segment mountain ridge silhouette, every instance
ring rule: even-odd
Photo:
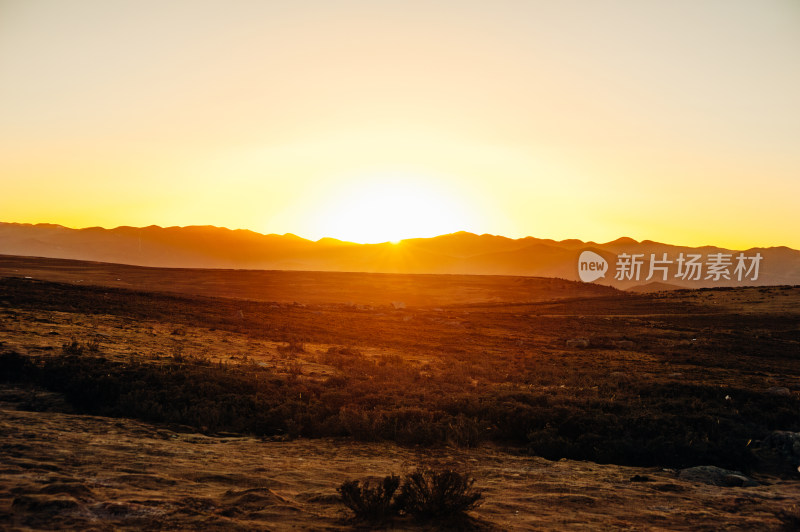
[[[145,227],[122,226],[111,229],[96,227],[74,229],[55,224],[25,224],[0,222],[0,254],[37,257],[72,259],[156,267],[334,271],[392,273],[503,275],[555,277],[578,280],[577,259],[581,250],[592,249],[609,262],[609,274],[596,282],[626,289],[655,283],[666,288],[693,288],[719,286],[800,284],[800,251],[784,246],[750,248],[746,250],[732,250],[715,246],[690,247],[622,237],[605,243],[567,239],[560,241],[529,236],[517,239],[489,234],[476,234],[463,231],[427,238],[410,238],[397,243],[359,244],[328,237],[314,241],[291,234],[263,234],[249,230],[209,226],[163,227],[152,225]],[[680,253],[708,255],[718,253],[736,254],[742,252],[763,255],[758,279],[745,283],[732,279],[690,281],[681,279],[614,279],[614,259],[621,253],[643,254],[642,272],[646,274],[651,254],[659,261],[664,253],[674,260]]]

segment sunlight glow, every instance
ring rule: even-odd
[[[473,225],[466,207],[452,194],[421,178],[395,175],[380,175],[356,180],[329,196],[321,208],[317,222],[327,236],[358,243],[376,243],[389,242],[397,244],[405,238],[434,236],[457,231],[464,227]]]
[[[800,7],[790,0],[715,2],[525,2],[335,2],[319,0],[304,2],[137,2],[0,0],[0,221],[31,223],[47,222],[77,227],[213,225],[316,239],[328,236],[370,242],[464,231],[520,237],[609,241],[622,236],[688,245],[800,247],[797,199],[800,194],[800,97]]]

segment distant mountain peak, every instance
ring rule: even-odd
[[[443,238],[441,237],[449,238],[454,238],[452,237],[460,238],[464,238],[477,237],[479,236],[471,232],[463,231],[457,231],[457,232],[441,235],[432,238]]]
[[[732,264],[722,283],[704,276],[695,280],[676,279],[675,272],[678,253],[709,254],[717,253],[734,254],[734,250],[713,247],[705,248],[678,246],[646,240],[639,242],[627,236],[604,244],[571,239],[558,241],[531,237],[513,239],[503,236],[460,231],[435,237],[404,239],[402,247],[387,243],[360,244],[327,237],[314,241],[292,234],[264,234],[246,230],[211,226],[165,227],[160,226],[73,229],[53,224],[32,225],[0,222],[0,254],[74,259],[158,267],[328,271],[390,273],[500,275],[578,279],[578,258],[582,250],[591,249],[606,259],[613,273],[615,257],[625,252],[635,254],[642,260],[640,276],[617,279],[615,275],[607,275],[600,283],[634,291],[739,284]],[[746,255],[761,254],[759,277],[751,279],[760,285],[800,284],[800,251],[779,246],[770,248],[752,248]],[[653,255],[660,259],[666,251],[668,258],[661,261],[672,265],[667,272],[650,271],[649,259]],[[650,280],[662,281],[662,284],[643,284]]]
[[[285,233],[282,235],[284,238],[288,238],[294,240],[305,241],[307,240],[295,234],[291,233]]]
[[[613,241],[608,242],[604,245],[625,245],[638,244],[639,242],[632,238],[628,237],[621,237]]]
[[[352,245],[352,242],[342,240],[330,237],[324,237],[314,241],[319,244],[332,245]]]

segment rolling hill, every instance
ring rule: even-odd
[[[430,238],[407,239],[397,244],[356,244],[329,238],[312,241],[291,234],[277,235],[209,226],[165,227],[160,226],[74,229],[51,224],[0,223],[0,254],[22,256],[71,259],[154,267],[183,268],[324,271],[388,273],[493,275],[556,277],[572,280],[579,280],[578,258],[582,250],[591,250],[605,259],[608,265],[606,275],[594,282],[625,289],[648,285],[666,288],[691,288],[723,286],[800,284],[800,252],[786,247],[756,248],[745,250],[731,250],[710,246],[695,248],[665,244],[646,240],[640,242],[625,237],[606,243],[585,242],[574,239],[559,241],[529,237],[519,239],[461,232]],[[698,254],[701,270],[689,276],[679,276],[679,260]],[[619,258],[624,254],[637,257],[639,271],[628,270],[625,275],[616,275]],[[723,264],[721,275],[714,275],[710,264],[719,253]],[[741,254],[748,269],[736,272],[737,257]],[[760,260],[755,271],[751,260],[758,255]],[[651,258],[656,260],[651,275]]]

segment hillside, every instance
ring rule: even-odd
[[[595,282],[624,289],[657,282],[681,288],[692,288],[726,286],[800,284],[800,251],[782,247],[730,250],[709,246],[695,248],[622,238],[606,243],[585,242],[573,239],[560,241],[530,237],[518,239],[461,232],[430,238],[409,239],[396,244],[355,244],[328,238],[312,241],[292,235],[265,235],[251,231],[205,226],[177,227],[133,227],[72,229],[52,224],[35,225],[0,223],[0,254],[23,256],[71,259],[142,266],[181,268],[359,272],[380,273],[492,275],[553,277],[578,281],[578,257],[583,250],[592,250],[608,262],[608,272]],[[616,278],[618,258],[624,254],[638,256],[639,268],[625,277]],[[701,264],[697,275],[681,275],[680,259],[696,254]],[[715,278],[710,267],[713,256],[722,253],[728,263],[722,275]],[[751,259],[759,255],[758,269],[736,273],[739,252],[746,258],[742,266],[753,267]],[[665,267],[656,262],[651,273],[651,259],[669,261]]]
[[[531,302],[580,297],[595,297],[613,295],[619,292],[611,287],[550,278],[530,278],[507,276],[446,275],[245,270],[166,268],[145,267],[72,260],[0,256],[0,277],[30,278],[37,281],[52,281],[81,286],[98,286],[121,289],[128,289],[287,303],[312,304],[340,304],[382,306],[439,306],[503,302]]]
[[[267,275],[305,275],[305,285],[280,276],[268,293],[285,300],[325,302],[296,304],[237,299],[236,271],[220,270],[216,289],[230,288],[224,297],[142,290],[15,277],[0,277],[0,463],[0,528],[17,530],[94,529],[354,530],[336,489],[344,480],[373,479],[422,467],[467,469],[484,495],[482,504],[469,513],[473,530],[653,529],[778,530],[798,522],[797,454],[777,436],[800,431],[798,372],[798,287],[765,287],[631,294],[603,287],[550,279],[494,277],[472,279],[501,286],[527,285],[535,301],[501,300],[455,304],[447,286],[455,279],[474,302],[484,298],[486,289],[451,276],[262,272]],[[350,286],[366,288],[383,278],[406,284],[404,299],[451,306],[379,307],[346,304]],[[204,292],[207,270],[175,270],[188,287]],[[103,275],[137,272],[154,281],[167,270],[112,266]],[[48,260],[67,276],[89,273],[90,264]],[[428,531],[442,528],[398,518],[391,530]],[[729,469],[722,479],[700,475],[712,466]]]

